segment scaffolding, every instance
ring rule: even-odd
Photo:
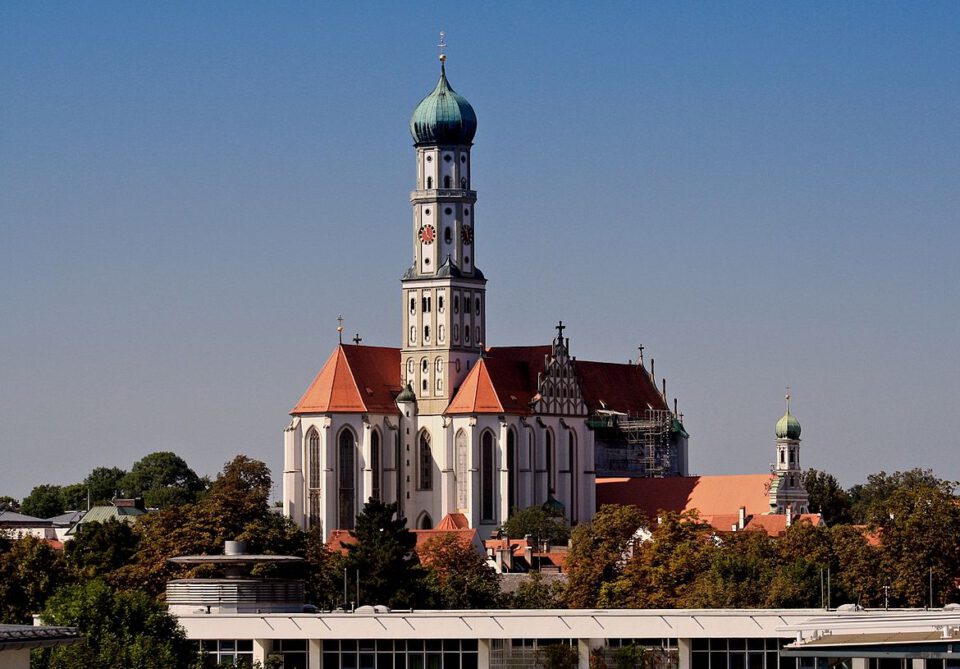
[[[629,472],[653,478],[674,475],[672,435],[674,416],[670,410],[649,409],[640,413],[626,413],[604,410],[598,411],[590,422],[621,444],[620,448],[608,443],[605,448],[598,449],[598,470]]]

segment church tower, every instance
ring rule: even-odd
[[[775,428],[777,457],[773,472],[776,478],[771,486],[769,498],[771,513],[795,515],[808,512],[808,494],[803,485],[800,461],[800,441],[801,427],[799,422],[790,412],[790,396],[789,391],[786,396],[786,412],[777,423]]]
[[[434,90],[423,99],[414,110],[410,123],[416,154],[416,188],[411,194],[413,263],[402,278],[402,302],[403,324],[400,379],[412,387],[417,397],[419,413],[429,415],[441,414],[470,369],[480,357],[485,339],[485,277],[476,266],[475,243],[475,215],[476,192],[471,189],[471,169],[470,152],[477,125],[476,115],[471,105],[450,86],[445,73],[445,55],[440,53],[441,73]]]

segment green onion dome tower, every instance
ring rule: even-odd
[[[423,98],[414,110],[410,122],[410,130],[416,145],[444,144],[449,145],[471,145],[477,129],[477,117],[471,104],[451,87],[445,73],[445,64],[442,60],[440,77],[433,91]]]

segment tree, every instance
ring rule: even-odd
[[[304,574],[305,587],[307,600],[325,609],[334,609],[340,604],[342,596],[341,590],[344,559],[340,552],[332,550],[326,545],[325,539],[319,527],[314,527],[309,530],[306,538]]]
[[[426,585],[434,606],[439,608],[456,609],[493,608],[500,600],[500,576],[488,565],[484,556],[479,553],[469,541],[454,533],[443,533],[431,538],[418,551],[419,558],[426,572]]]
[[[772,580],[777,558],[774,542],[763,530],[748,530],[734,533],[725,533],[719,544],[707,552],[705,568],[698,574],[693,574],[693,583],[677,601],[675,605],[692,608],[753,608],[763,606]]]
[[[716,546],[712,539],[713,529],[700,521],[697,512],[661,512],[658,523],[652,530],[652,538],[638,546],[619,577],[610,583],[605,583],[601,588],[598,605],[607,608],[672,608],[683,605],[697,576],[707,569]]]
[[[838,566],[831,574],[831,600],[828,604],[854,603],[866,607],[882,604],[882,586],[886,580],[881,571],[881,554],[878,546],[872,545],[868,537],[869,530],[862,526],[841,525],[830,528],[831,542]]]
[[[29,495],[22,500],[21,507],[21,513],[38,518],[49,518],[64,513],[64,508],[60,485],[43,484],[34,487]]]
[[[175,619],[145,593],[140,591],[116,592],[102,580],[94,579],[81,584],[64,588],[48,601],[41,617],[46,624],[76,626],[87,639],[84,644],[46,649],[37,653],[31,666],[37,669],[72,669],[79,666],[88,669],[125,669],[132,666],[141,669],[187,669],[195,663],[195,651]]]
[[[780,608],[815,608],[826,604],[821,586],[821,576],[828,568],[836,572],[836,566],[830,532],[823,526],[816,526],[805,520],[791,524],[784,536],[776,540],[777,559],[766,599],[760,606]]]
[[[0,496],[0,512],[8,511],[15,512],[20,512],[20,502],[14,498],[9,496]]]
[[[851,515],[850,511],[851,503],[850,495],[842,488],[836,478],[829,473],[810,468],[803,475],[803,484],[809,498],[808,502],[810,510],[815,513],[820,513],[829,525],[833,525],[851,522]]]
[[[88,490],[86,485],[82,483],[77,483],[61,487],[61,498],[64,509],[68,511],[87,510],[88,500]]]
[[[134,561],[117,571],[111,579],[115,583],[143,589],[154,595],[161,593],[172,572],[167,560],[181,555],[221,553],[226,539],[247,541],[251,551],[278,554],[303,555],[305,535],[286,518],[272,512],[268,502],[271,485],[269,470],[264,463],[242,456],[238,456],[225,465],[224,469],[211,486],[211,490],[196,504],[168,508],[139,517],[134,529],[141,541]],[[257,575],[266,575],[273,567],[260,567]]]
[[[534,540],[545,541],[557,545],[566,544],[570,536],[570,529],[561,511],[547,505],[535,505],[524,509],[514,508],[509,518],[503,525],[502,529],[504,533],[511,537],[520,538],[530,535]]]
[[[406,521],[397,515],[396,503],[387,504],[371,498],[357,517],[354,533],[355,541],[346,545],[347,550],[346,565],[352,589],[359,572],[360,593],[351,590],[356,604],[384,604],[393,608],[414,608],[426,599],[422,582],[424,574],[414,551],[416,537],[406,527]]]
[[[851,514],[854,522],[864,524],[873,522],[878,523],[887,515],[886,503],[898,489],[915,489],[921,487],[930,487],[937,488],[950,495],[956,484],[937,478],[932,471],[917,468],[904,472],[896,472],[889,475],[882,471],[878,473],[869,475],[866,483],[853,486],[850,490]]]
[[[633,548],[638,530],[646,526],[646,519],[635,506],[603,505],[590,522],[579,524],[572,532],[570,549],[567,558],[567,571],[566,602],[572,608],[591,608],[597,605],[597,599],[602,585],[618,578]]]
[[[154,508],[167,508],[194,502],[205,488],[203,482],[182,458],[171,452],[155,452],[146,456],[134,464],[130,473],[123,477],[120,482],[125,494],[132,497],[142,497],[147,506]]]
[[[566,608],[565,585],[560,579],[549,579],[540,572],[530,572],[511,595],[509,600],[510,608],[519,609],[557,609]]]
[[[0,535],[0,623],[29,624],[31,615],[42,608],[46,601],[64,581],[64,569],[59,552],[52,548],[44,541],[30,535],[12,542]]]
[[[73,539],[65,544],[64,551],[65,562],[74,578],[81,581],[96,577],[108,578],[112,573],[131,561],[137,550],[139,539],[130,525],[112,518],[103,523],[94,522],[82,524],[81,529]]]
[[[118,492],[123,488],[121,483],[128,473],[121,468],[100,466],[93,469],[89,475],[85,478],[83,483],[89,494],[92,503],[97,504],[106,503],[118,496]]]

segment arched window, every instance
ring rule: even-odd
[[[430,326],[428,325],[424,325],[424,341],[429,343],[430,339]]]
[[[459,342],[459,326],[456,324],[454,324],[453,329],[453,338],[454,342]]]
[[[376,500],[382,500],[382,465],[381,440],[379,431],[374,430],[371,432],[370,461],[370,465],[372,472],[372,487],[370,497]]]
[[[494,435],[488,430],[481,435],[481,521],[495,521],[495,460]]]
[[[453,309],[455,314],[459,314],[459,296],[454,294]]]
[[[465,324],[464,327],[464,342],[468,344],[469,344],[470,340],[470,328],[469,324]]]
[[[575,433],[571,430],[568,431],[569,451],[569,460],[568,465],[570,473],[570,492],[569,501],[568,518],[571,523],[577,521],[578,495],[578,463]]]
[[[461,189],[466,189],[467,187],[467,180],[465,177],[461,177],[460,182]]]
[[[444,176],[444,188],[446,189],[450,189],[451,187],[451,178],[449,175],[445,175],[447,176]]]
[[[445,339],[445,327],[442,323],[438,327],[438,341],[443,342]]]
[[[418,489],[425,490],[433,490],[432,480],[433,468],[433,461],[431,447],[431,438],[429,432],[422,430],[419,438],[418,469]]]
[[[545,433],[545,461],[547,477],[547,489],[548,497],[555,492],[554,453],[553,434],[548,429]]]
[[[468,509],[468,449],[467,436],[464,430],[460,429],[455,436],[456,459],[455,474],[456,498],[457,507],[459,511],[464,512]]]
[[[409,340],[411,344],[415,343],[416,339],[416,326],[410,326],[409,339]]]
[[[481,307],[481,301],[479,297],[475,297],[475,313],[478,317],[480,315]]]
[[[307,451],[308,477],[308,520],[311,527],[318,526],[321,522],[321,501],[322,497],[321,484],[321,458],[319,433],[315,429],[311,429],[307,436],[308,447]]]
[[[411,314],[414,314],[416,310],[416,298],[414,297],[410,297],[410,305],[409,310]]]
[[[433,180],[431,176],[428,176],[426,181],[428,190],[433,188]]]
[[[344,428],[341,432],[338,441],[338,529],[354,529],[356,515],[355,500],[356,495],[355,482],[355,462],[356,440],[352,431],[348,428]]]
[[[422,512],[417,522],[417,528],[422,530],[426,530],[433,529],[432,519],[427,512]]]
[[[518,470],[516,440],[516,434],[512,428],[507,431],[507,457],[508,479],[508,513],[512,513],[517,504],[517,472]]]
[[[450,227],[446,225],[444,232],[444,241],[448,244],[452,243],[452,232]]]

